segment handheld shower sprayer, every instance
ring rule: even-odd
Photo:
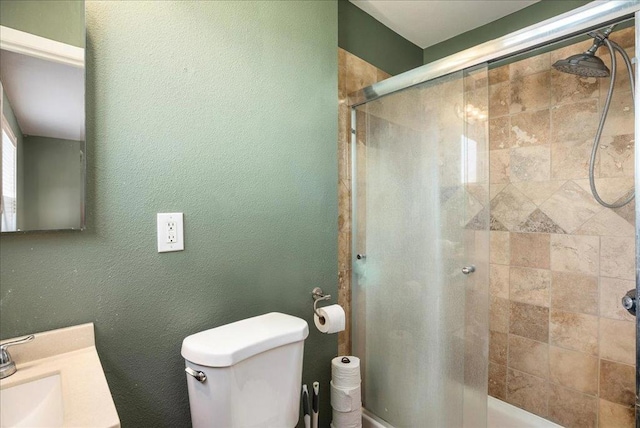
[[[622,201],[611,203],[605,202],[598,193],[595,183],[595,176],[594,171],[597,154],[603,129],[610,106],[616,78],[617,64],[616,53],[620,54],[626,66],[629,77],[631,92],[635,107],[635,86],[633,66],[629,57],[623,48],[613,41],[609,41],[609,36],[613,30],[613,25],[601,31],[596,31],[588,33],[594,40],[592,46],[582,54],[573,55],[565,59],[559,60],[552,66],[559,71],[585,77],[605,77],[610,76],[609,88],[597,131],[595,136],[589,163],[589,178],[591,191],[597,202],[608,208],[619,208],[634,200],[634,192]],[[595,55],[597,50],[604,44],[610,52],[611,62],[611,71],[602,60]]]

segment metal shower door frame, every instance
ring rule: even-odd
[[[483,63],[489,63],[540,47],[564,39],[585,33],[591,30],[625,18],[635,18],[635,67],[636,82],[640,82],[640,65],[637,60],[640,56],[640,0],[630,1],[597,1],[499,38],[459,52],[369,86],[349,95],[349,104],[351,108],[351,153],[352,177],[357,177],[356,107],[377,99],[457,71],[465,70]],[[636,428],[640,428],[640,313],[636,318],[636,398],[635,402]],[[640,296],[640,215],[636,215],[635,232],[636,253],[635,258],[635,267],[636,296]],[[635,205],[636,213],[640,213],[640,150],[636,143],[634,152],[635,162]],[[357,204],[357,179],[352,181],[352,230],[357,230]],[[634,140],[640,142],[640,111],[635,107],[634,112],[635,119]],[[352,267],[355,263],[356,247],[356,234],[352,234]],[[640,85],[636,85],[636,99],[640,99]]]

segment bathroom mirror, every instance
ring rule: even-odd
[[[2,138],[1,155],[1,233],[16,232],[64,230],[83,230],[85,226],[84,204],[85,182],[85,43],[84,2],[75,0],[3,0],[0,4],[0,73]]]

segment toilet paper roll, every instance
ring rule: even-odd
[[[361,408],[351,412],[339,412],[333,409],[333,416],[332,425],[336,428],[362,428],[362,412]]]
[[[345,320],[346,318],[344,310],[339,304],[335,304],[324,307],[318,309],[318,313],[322,316],[314,315],[314,320],[316,328],[321,332],[327,334],[336,333],[345,330]]]
[[[332,382],[336,387],[349,388],[359,386],[361,381],[360,368],[360,362],[359,358],[352,356],[340,356],[332,359]]]
[[[334,410],[341,412],[351,412],[359,409],[362,407],[361,396],[361,387],[357,386],[348,388],[340,387],[336,387],[331,381],[330,385],[331,389],[331,405]]]

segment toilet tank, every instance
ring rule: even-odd
[[[224,428],[247,427],[275,427],[280,428],[297,426],[299,415],[304,340],[308,335],[308,326],[305,320],[292,316],[274,312],[236,322],[191,335],[184,339],[181,351],[186,367],[205,373],[206,379],[203,383],[187,373],[187,382],[193,428],[216,427]]]

